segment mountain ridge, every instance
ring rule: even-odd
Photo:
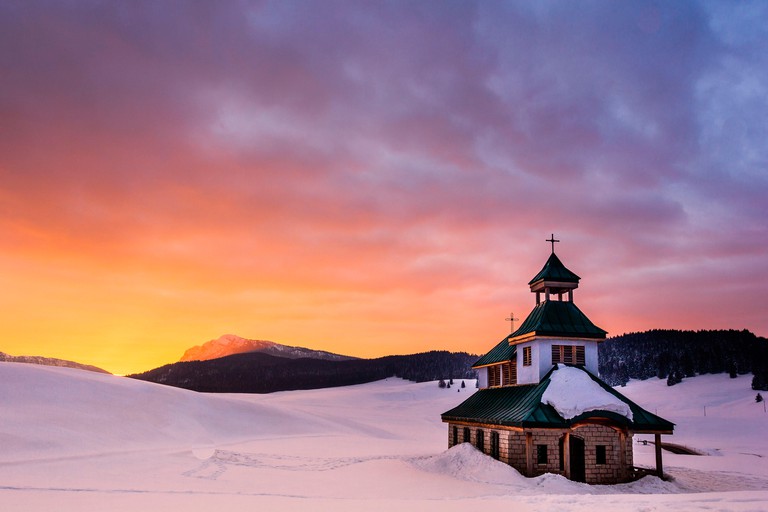
[[[201,345],[193,346],[185,351],[179,362],[200,361],[205,361],[242,353],[259,352],[290,359],[306,358],[335,361],[352,360],[357,358],[309,348],[281,344],[272,341],[247,339],[233,334],[225,334],[216,339],[207,341]]]
[[[29,364],[34,364],[44,366],[65,367],[106,374],[111,374],[111,372],[95,366],[80,363],[73,361],[55,358],[40,356],[13,356],[0,351],[0,362],[9,362]]]
[[[287,358],[260,352],[247,352],[204,361],[190,361],[173,363],[128,377],[202,392],[267,393],[278,391],[325,388],[367,383],[393,376],[417,382],[444,379],[475,379],[475,371],[469,367],[479,356],[462,352],[432,351],[417,354],[390,356],[372,359],[327,360],[312,358]]]

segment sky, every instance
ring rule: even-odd
[[[510,331],[509,312],[522,321],[536,302],[526,285],[550,256],[550,235],[560,240],[554,249],[564,264],[583,279],[573,298],[583,312],[611,335],[654,329],[745,329],[768,336],[768,5],[764,2],[458,1],[95,2],[4,0],[0,12],[0,352],[71,359],[122,374],[141,371],[178,360],[186,349],[227,333],[365,357],[443,349],[485,353]]]

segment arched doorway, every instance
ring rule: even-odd
[[[584,482],[586,481],[585,468],[585,445],[583,439],[573,435],[571,435],[569,439],[570,478],[572,481]]]

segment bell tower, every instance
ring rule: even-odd
[[[560,363],[571,364],[583,367],[594,375],[598,375],[597,344],[606,338],[606,331],[594,325],[574,303],[573,292],[579,285],[580,277],[566,267],[554,252],[554,245],[557,241],[553,236],[546,241],[552,243],[552,253],[543,267],[528,284],[532,293],[536,294],[536,305],[517,330],[511,333],[508,339],[510,346],[516,347],[518,384],[537,383],[549,372],[553,365]]]
[[[580,277],[565,267],[555,253],[553,244],[560,241],[553,238],[546,240],[552,243],[552,250],[551,255],[540,272],[528,283],[532,292],[536,293],[536,304],[541,304],[541,294],[544,293],[544,300],[548,301],[552,295],[558,295],[558,300],[563,301],[563,294],[567,292],[567,302],[573,302],[573,290],[578,288]]]

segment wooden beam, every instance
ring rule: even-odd
[[[624,431],[620,431],[619,436],[620,468],[620,476],[621,480],[627,480],[629,467],[627,463],[627,455],[626,444],[627,436]]]
[[[656,473],[659,478],[663,478],[662,450],[661,441],[661,434],[657,433],[655,435],[655,446],[656,468]]]
[[[525,432],[526,440],[526,472],[529,477],[533,476],[533,441],[531,432]]]
[[[565,477],[569,479],[571,478],[570,457],[570,433],[566,432],[564,436],[563,448],[564,466]]]
[[[486,423],[465,421],[449,419],[443,419],[442,422],[445,423],[454,424],[462,426],[467,426],[477,428],[484,428],[498,430],[505,430],[509,431],[522,432],[524,428],[502,425]]]
[[[506,339],[510,345],[517,345],[531,341],[537,338],[547,337],[545,336],[539,335],[535,332],[531,332],[512,338],[511,336]],[[581,337],[561,336],[557,336],[558,341],[577,341],[596,342],[600,343],[606,340],[603,338],[591,338]],[[491,364],[497,364],[496,362]]]

